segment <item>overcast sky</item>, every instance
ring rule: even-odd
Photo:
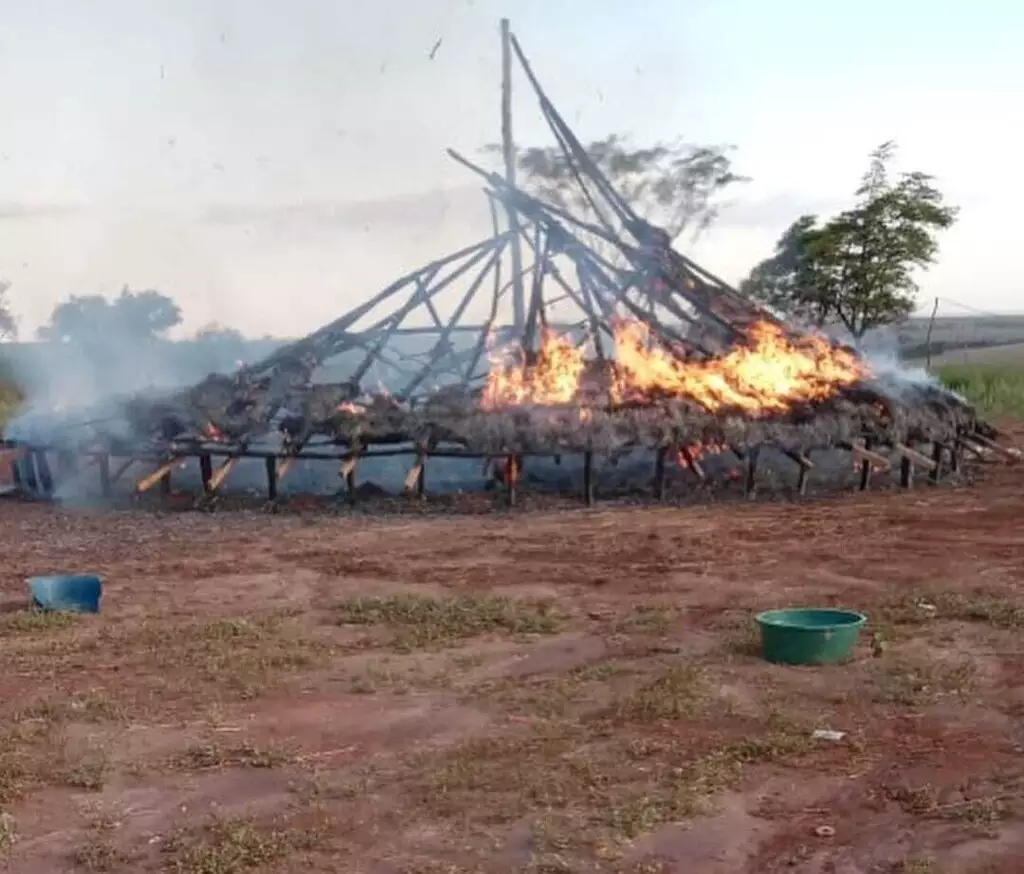
[[[991,311],[1021,311],[1018,214],[1024,179],[1015,169],[1024,150],[1024,7],[1006,0],[862,0],[855,4],[801,0],[403,0],[0,0],[0,277],[12,281],[12,302],[26,335],[68,294],[115,293],[124,285],[159,288],[179,300],[189,330],[215,319],[254,334],[298,334],[316,327],[409,268],[487,235],[486,211],[471,178],[443,154],[449,145],[469,154],[498,136],[498,18],[507,15],[553,100],[585,140],[620,131],[641,142],[682,137],[694,142],[734,143],[737,169],[753,178],[692,254],[732,281],[769,252],[780,231],[801,212],[840,209],[857,183],[871,148],[888,138],[899,141],[901,166],[933,173],[962,212],[958,226],[943,238],[941,264],[923,279],[923,298],[940,295]],[[545,129],[521,82],[516,103],[516,139],[538,143]]]

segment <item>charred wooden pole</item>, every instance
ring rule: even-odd
[[[907,455],[902,455],[900,461],[900,485],[902,488],[909,489],[913,487],[914,469],[913,461]]]
[[[208,454],[204,453],[199,456],[199,463],[202,485],[204,492],[208,494],[211,493],[210,485],[213,475],[212,457]]]
[[[72,451],[65,449],[57,450],[56,457],[57,476],[59,482],[62,483],[75,477],[79,472],[78,458]]]
[[[514,507],[517,502],[517,497],[519,473],[519,458],[514,454],[509,454],[505,463],[505,480],[507,501],[508,507]]]
[[[516,154],[512,126],[512,52],[510,28],[508,19],[501,19],[501,41],[502,45],[501,126],[505,181],[511,190],[516,188]],[[513,279],[513,324],[521,338],[525,325],[525,298],[522,271],[522,251],[519,232],[519,216],[515,207],[506,201],[506,215],[511,237],[511,255]]]
[[[584,501],[587,506],[593,506],[595,499],[595,488],[593,464],[593,451],[588,449],[583,455],[583,481]]]
[[[213,474],[208,483],[208,490],[209,494],[215,493],[221,486],[238,462],[241,456],[237,455],[233,455],[225,459],[217,470]]]
[[[22,468],[24,473],[23,484],[26,490],[32,495],[38,495],[40,488],[40,484],[37,474],[36,459],[37,455],[33,450],[24,455]]]
[[[101,496],[106,499],[110,497],[112,489],[110,462],[110,457],[109,453],[102,453],[99,458],[98,463],[98,471]]]
[[[690,447],[686,446],[679,449],[679,455],[681,459],[686,466],[698,479],[703,484],[706,480],[706,474]]]
[[[425,466],[427,455],[427,450],[425,446],[421,445],[417,447],[415,460],[408,472],[403,483],[404,490],[407,494],[414,495],[421,499],[425,497]]]
[[[358,458],[362,451],[362,445],[354,441],[351,445],[351,450],[348,456],[342,463],[340,467],[339,472],[345,482],[346,496],[349,504],[355,504],[357,496],[356,493],[356,471],[358,463]]]
[[[872,461],[867,457],[862,456],[859,481],[859,490],[864,491],[868,490],[870,486],[873,469]],[[863,449],[867,452],[871,451],[873,444],[872,439],[865,439]]]
[[[893,444],[893,450],[901,456],[901,485],[905,488],[911,488],[913,484],[914,468],[916,466],[932,472],[938,468],[938,464],[928,457],[909,446],[898,442]]]
[[[169,480],[169,474],[174,467],[181,462],[181,456],[175,456],[165,461],[154,471],[137,482],[135,489],[136,494],[140,494],[148,490],[158,483],[163,483]]]
[[[935,465],[929,473],[929,479],[932,484],[939,484],[943,473],[943,464],[945,448],[943,444],[938,441],[934,441],[932,448],[932,460]]]
[[[40,450],[35,453],[39,488],[45,497],[50,497],[54,494],[55,481],[49,464],[49,460],[45,451]]]
[[[667,478],[666,471],[667,466],[666,462],[669,449],[668,445],[662,445],[658,447],[655,460],[654,480],[653,487],[653,495],[656,500],[663,501],[666,496],[666,482]]]
[[[277,501],[278,495],[277,458],[273,456],[268,456],[264,459],[267,481],[267,491],[268,501],[272,503]]]
[[[814,466],[813,462],[803,453],[787,450],[785,450],[785,454],[799,465],[799,471],[797,487],[798,494],[805,495],[810,471]]]
[[[110,485],[112,486],[117,483],[120,479],[137,460],[136,458],[128,458],[123,461],[121,465],[110,474]]]
[[[746,452],[745,491],[746,497],[753,497],[756,492],[756,478],[757,468],[760,452],[760,446],[755,445]]]

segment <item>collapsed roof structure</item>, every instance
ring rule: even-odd
[[[933,384],[875,375],[856,351],[797,329],[760,307],[674,249],[669,235],[640,216],[604,175],[545,93],[517,41],[503,21],[503,113],[504,175],[485,170],[454,150],[448,154],[480,180],[494,220],[490,236],[410,273],[310,335],[231,375],[214,374],[193,387],[162,397],[139,395],[117,403],[113,414],[62,428],[20,449],[38,461],[30,477],[52,480],[45,453],[88,454],[98,460],[104,491],[110,486],[109,456],[146,460],[157,467],[135,484],[138,491],[163,481],[186,458],[198,458],[207,494],[218,491],[238,458],[265,457],[272,499],[279,479],[297,458],[339,459],[350,487],[357,458],[403,452],[416,455],[409,482],[422,484],[425,459],[431,455],[509,458],[511,486],[523,456],[583,453],[588,477],[593,453],[615,453],[642,446],[656,451],[661,491],[666,453],[673,452],[700,477],[699,448],[711,446],[733,452],[747,462],[751,479],[760,446],[771,445],[794,460],[803,489],[814,449],[843,447],[861,459],[864,485],[872,468],[888,468],[897,456],[907,485],[915,464],[938,476],[944,465],[958,465],[962,449],[1001,452],[994,432],[964,400]],[[513,58],[529,83],[588,210],[587,219],[517,186],[510,114],[510,80]],[[513,350],[510,362],[495,363],[494,349]],[[372,381],[388,390],[367,390]]]

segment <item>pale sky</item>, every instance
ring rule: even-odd
[[[943,238],[941,263],[922,279],[922,303],[938,295],[991,311],[1021,311],[1018,213],[1024,182],[1017,166],[1024,149],[1024,6],[1005,0],[862,0],[854,4],[800,0],[372,0],[0,0],[0,278],[7,278],[23,335],[29,335],[68,294],[115,293],[125,284],[164,290],[182,305],[189,330],[216,319],[254,335],[306,333],[418,264],[486,236],[490,224],[475,181],[443,154],[449,145],[468,155],[499,136],[499,17],[507,16],[553,100],[584,140],[624,132],[640,144],[683,137],[694,143],[734,143],[736,170],[753,177],[690,255],[733,282],[770,250],[780,231],[801,212],[828,212],[847,205],[872,148],[888,138],[899,141],[901,167],[933,173],[961,214],[958,226]],[[521,143],[549,142],[522,78],[517,89],[515,133]]]

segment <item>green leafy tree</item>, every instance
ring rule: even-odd
[[[740,292],[787,316],[821,326],[828,316],[828,307],[813,294],[818,285],[814,273],[815,266],[809,256],[808,239],[816,229],[818,218],[813,215],[803,215],[783,232],[777,243],[773,255],[756,265],[748,276],[740,285]]]
[[[894,178],[889,168],[896,146],[888,141],[872,152],[870,166],[856,192],[857,204],[821,225],[815,216],[803,216],[780,237],[774,256],[757,265],[741,286],[743,292],[790,316],[808,320],[816,324],[839,323],[855,338],[861,338],[867,331],[899,321],[913,311],[918,290],[914,275],[934,263],[938,250],[937,233],[954,225],[958,209],[947,204],[942,193],[933,185],[934,177],[918,172],[903,173]]]
[[[636,147],[624,136],[613,134],[584,146],[588,155],[635,211],[649,222],[665,229],[673,240],[688,230],[696,233],[708,227],[718,215],[721,194],[732,185],[747,180],[734,172],[729,154],[730,147],[689,145],[681,142],[659,143],[645,147]],[[518,181],[528,191],[592,223],[598,223],[598,216],[593,203],[580,188],[572,166],[558,146],[521,148],[516,157]],[[487,153],[501,155],[501,146],[486,146]],[[587,243],[600,250],[604,248],[599,241],[587,239]]]
[[[15,339],[17,335],[17,326],[7,296],[7,292],[10,287],[10,282],[4,280],[0,280],[0,340],[11,339]]]
[[[62,342],[75,342],[89,344],[102,344],[146,341],[165,336],[168,331],[181,322],[181,311],[171,298],[154,290],[132,291],[125,287],[119,296],[111,300],[98,295],[74,296],[56,306],[47,325],[37,331],[40,339]]]

